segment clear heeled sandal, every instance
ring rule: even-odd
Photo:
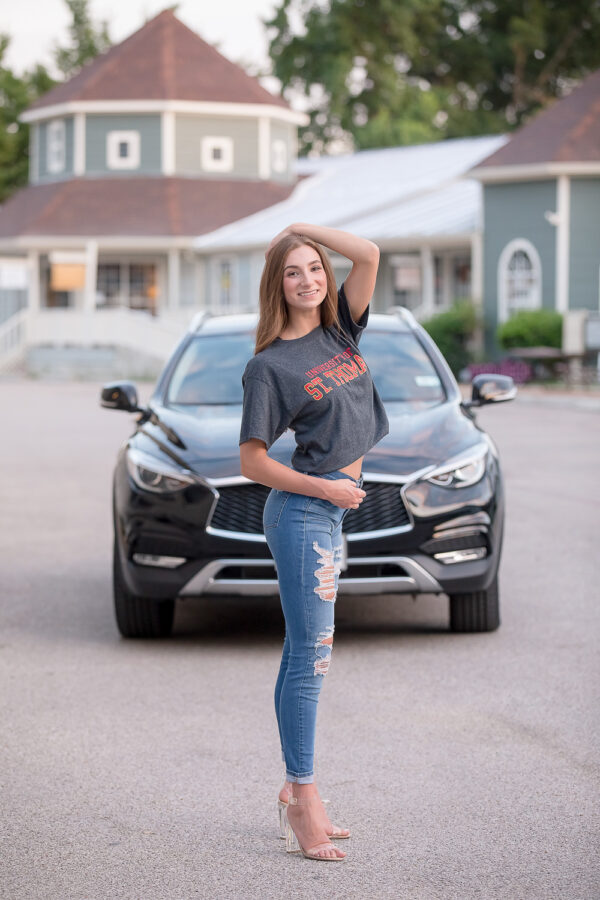
[[[288,803],[278,798],[277,804],[279,823],[279,835],[280,839],[286,839],[286,812]],[[341,839],[349,839],[351,836],[349,829],[340,828],[334,825],[332,834],[327,837],[338,840]],[[329,799],[320,800],[324,806],[330,803]]]
[[[318,843],[306,849],[301,845],[289,821],[288,814],[288,806],[307,806],[320,801],[318,797],[298,798],[291,796],[288,804],[284,804],[283,815],[285,823],[286,835],[286,851],[289,853],[301,852],[304,857],[308,859],[320,861],[341,861],[347,857],[338,855],[328,856],[318,855],[319,850],[339,849],[328,839]]]

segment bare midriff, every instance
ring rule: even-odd
[[[361,473],[362,461],[364,459],[364,455],[354,462],[344,467],[339,469],[339,471],[344,472],[356,479],[360,478]]]

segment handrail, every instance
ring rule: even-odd
[[[0,325],[0,368],[6,367],[20,353],[26,342],[26,335],[29,312],[28,308],[23,308],[14,313]]]

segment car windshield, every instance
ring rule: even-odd
[[[243,400],[242,373],[254,350],[254,336],[250,333],[196,336],[186,348],[173,371],[167,390],[167,404],[172,406],[221,405],[241,404]],[[445,400],[445,393],[439,377],[427,352],[412,333],[372,331],[363,335],[360,348],[368,364],[375,384],[383,402],[406,402],[433,405]]]

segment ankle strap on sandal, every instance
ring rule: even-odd
[[[319,797],[315,796],[303,798],[298,798],[290,794],[289,801],[290,805],[299,805],[304,806],[312,804],[310,803],[319,802]]]

